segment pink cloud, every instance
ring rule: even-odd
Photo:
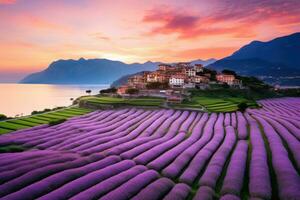
[[[0,4],[15,4],[16,2],[16,0],[0,0]]]
[[[147,34],[152,35],[162,34],[166,35],[171,34],[177,34],[179,39],[188,39],[206,36],[230,35],[235,38],[251,38],[256,36],[257,25],[265,23],[276,25],[292,25],[300,22],[300,1],[295,0],[287,1],[278,0],[274,1],[269,0],[263,1],[254,0],[250,1],[242,1],[238,0],[228,1],[224,1],[212,0],[213,9],[204,13],[202,12],[186,12],[181,9],[171,8],[161,8],[157,7],[146,12],[142,20],[143,23],[151,23],[152,27]]]

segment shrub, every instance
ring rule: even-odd
[[[139,90],[134,88],[130,88],[126,90],[126,94],[138,94],[139,92]]]
[[[66,120],[64,117],[63,119],[59,119],[50,121],[48,124],[51,126],[57,125],[66,121]]]
[[[245,111],[248,107],[247,103],[246,102],[242,102],[237,105],[238,106],[238,110],[241,112],[245,112]]]
[[[0,114],[0,121],[3,120],[7,119],[7,116],[3,114]]]
[[[111,88],[100,90],[100,94],[112,93],[116,93],[117,91],[117,89],[113,87]]]

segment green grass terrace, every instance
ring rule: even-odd
[[[45,113],[34,115],[32,115],[20,118],[17,118],[0,122],[0,134],[3,134],[18,130],[24,129],[44,124],[48,124],[54,121],[65,119],[68,119],[77,116],[86,114],[92,111],[91,109],[82,108],[76,107],[68,107],[70,108],[66,108]]]
[[[145,97],[129,98],[109,97],[104,97],[90,96],[88,97],[84,97],[80,98],[80,105],[84,104],[85,105],[92,105],[96,106],[101,105],[105,107],[106,106],[120,107],[121,106],[140,106],[145,107],[143,106],[149,107],[154,106],[152,107],[157,107],[162,105],[166,99],[154,97]]]
[[[208,97],[194,96],[196,97],[192,97],[190,101],[184,101],[182,104],[178,105],[179,107],[190,108],[203,108],[203,106],[205,110],[209,112],[233,112],[238,110],[238,104],[242,102],[243,102],[247,103],[249,107],[257,107],[257,103],[255,101],[242,98],[235,97],[225,98]]]

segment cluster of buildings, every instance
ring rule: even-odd
[[[158,65],[158,70],[151,72],[144,72],[138,75],[135,75],[129,78],[127,85],[122,85],[124,86],[119,87],[118,92],[120,94],[124,94],[128,88],[133,88],[141,90],[146,89],[147,84],[154,83],[161,83],[168,86],[170,88],[175,89],[179,89],[201,87],[207,87],[211,83],[212,83],[211,79],[212,73],[205,73],[206,70],[204,69],[203,65],[199,64],[192,65],[189,63],[182,62],[174,65],[162,64]],[[240,85],[240,80],[236,79],[235,75],[221,74],[217,74],[215,83],[226,83],[231,86]]]

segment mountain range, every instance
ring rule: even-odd
[[[190,62],[193,64],[200,63],[210,68],[220,71],[224,69],[234,70],[238,75],[254,76],[258,77],[270,83],[277,83],[285,85],[300,85],[300,33],[295,33],[290,35],[277,38],[266,42],[254,41],[242,47],[231,55],[219,60],[212,59],[206,60],[195,60]],[[30,75],[19,81],[22,83],[34,83],[57,84],[110,84],[114,81],[124,76],[137,73],[143,71],[151,71],[155,70],[160,62],[151,62],[127,64],[119,61],[114,61],[106,59],[81,59],[77,60],[59,60],[51,63],[47,69]]]
[[[153,62],[149,61],[144,63],[138,63],[128,64],[118,61],[114,61],[106,59],[87,59],[81,58],[78,60],[59,60],[54,62],[50,64],[48,68],[40,72],[31,74],[22,79],[19,83],[32,83],[55,84],[110,84],[114,81],[125,75],[137,73],[143,71],[154,71],[157,67],[160,62]],[[208,65],[216,61],[215,59],[203,60],[198,60],[190,61],[195,64],[198,63],[205,65]]]
[[[282,84],[287,82],[286,79],[288,79],[290,83],[300,85],[300,79],[299,81],[300,71],[300,33],[295,33],[290,35],[277,38],[267,42],[254,41],[244,46],[229,56],[219,60],[215,62],[207,67],[220,71],[224,69],[228,69],[236,71],[240,75],[254,76],[259,77],[268,81],[272,83],[278,83]]]

